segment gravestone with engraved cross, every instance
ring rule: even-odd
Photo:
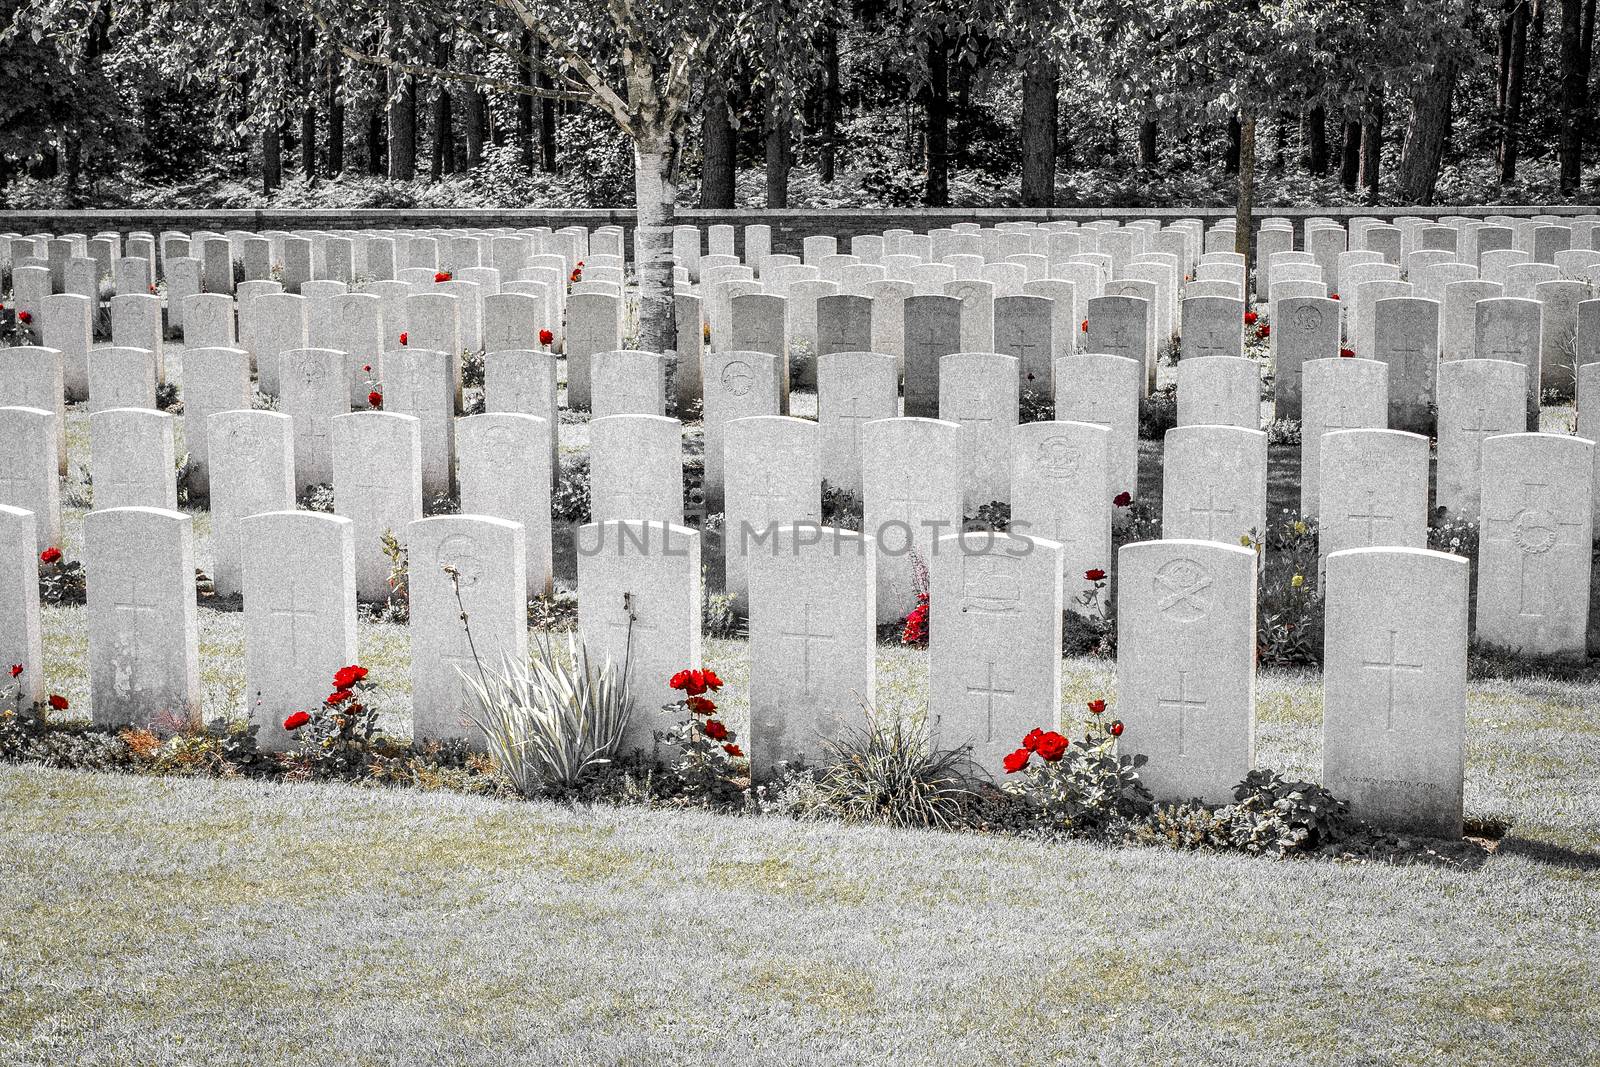
[[[252,354],[258,373],[258,387],[264,394],[275,395],[279,394],[280,366],[282,353],[307,347],[309,338],[307,301],[299,295],[285,292],[265,292],[250,299],[248,314],[241,308],[241,316],[251,324],[245,332],[245,344]]]
[[[940,372],[940,418],[961,425],[966,462],[965,502],[969,512],[993,501],[1009,501],[1011,476],[1011,436],[1017,425],[1019,406],[1019,362],[1015,357],[983,352],[964,352],[943,357]]]
[[[1443,508],[1451,518],[1477,519],[1482,483],[1482,445],[1487,437],[1520,432],[1523,425],[1526,367],[1513,361],[1470,358],[1441,362],[1438,373],[1436,507]]]
[[[1182,302],[1182,333],[1180,339],[1180,359],[1221,356],[1243,357],[1244,300],[1218,296],[1186,296]]]
[[[850,294],[825,295],[817,301],[817,357],[832,353],[871,351],[873,342],[872,302],[869,297]]]
[[[1325,562],[1331,552],[1363,547],[1426,547],[1428,525],[1429,441],[1427,437],[1395,430],[1355,429],[1329,432],[1322,437],[1319,484],[1319,560]]]
[[[1139,412],[1144,380],[1144,367],[1136,360],[1110,355],[1088,354],[1080,356],[1057,357],[1055,371],[1055,410],[1057,420],[1100,424],[1110,430],[1108,461],[1109,491],[1112,499],[1126,492],[1130,498],[1138,496]]]
[[[1018,533],[994,535],[985,531],[939,537],[930,565],[929,727],[938,748],[968,746],[976,766],[995,779],[1003,776],[1002,761],[1032,728],[1056,729],[1060,726],[1061,650],[1063,599],[1061,548],[1056,542]]]
[[[1516,433],[1485,438],[1482,448],[1482,501],[1479,538],[1476,631],[1479,641],[1521,653],[1546,656],[1584,656],[1588,620],[1593,526],[1594,443],[1589,440],[1560,434]]]
[[[666,408],[666,358],[657,353],[631,350],[596,352],[590,358],[591,386],[590,393],[592,417],[597,419],[612,415],[664,415]]]
[[[1378,361],[1351,357],[1311,360],[1304,365],[1304,397],[1302,431],[1300,483],[1300,515],[1307,519],[1318,517],[1320,504],[1321,455],[1327,433],[1341,430],[1386,428],[1388,406],[1387,393],[1388,365]]]
[[[145,349],[152,354],[157,382],[166,382],[164,361],[162,308],[161,297],[151,294],[114,296],[110,302],[112,345],[123,348]]]
[[[1122,754],[1150,757],[1139,773],[1158,800],[1177,801],[1199,797],[1211,804],[1231,801],[1233,788],[1253,766],[1257,558],[1252,549],[1206,541],[1177,539],[1134,543],[1120,549],[1118,563],[1117,715],[1126,725],[1119,745]]]
[[[502,670],[504,660],[525,664],[528,654],[527,598],[522,524],[503,519],[477,515],[441,515],[412,522],[407,531],[410,616],[413,735],[416,740],[463,740],[478,750],[486,744],[483,732],[470,718],[481,715],[467,680],[483,672]]]
[[[680,523],[684,515],[682,444],[682,426],[678,420],[656,415],[615,415],[590,421],[590,493],[592,521],[641,520]]]
[[[337,516],[292,510],[255,513],[239,521],[244,554],[245,658],[246,701],[250,723],[259,725],[258,743],[265,751],[286,751],[296,746],[295,736],[283,728],[283,720],[295,711],[315,711],[331,691],[334,672],[357,661],[354,521]]]
[[[918,295],[904,300],[904,352],[904,413],[906,417],[936,417],[939,411],[940,393],[940,363],[944,356],[961,351],[962,303],[956,298],[948,296]]]
[[[1178,426],[1207,425],[1232,426],[1254,430],[1261,427],[1261,387],[1259,367],[1255,360],[1237,356],[1209,356],[1183,359],[1178,366]]]
[[[1266,542],[1267,440],[1264,431],[1236,427],[1200,425],[1175,428],[1166,432],[1164,450],[1162,538],[1201,540],[1237,545],[1246,540]]]
[[[895,417],[898,413],[895,358],[891,355],[874,352],[835,352],[818,359],[818,393],[820,453],[819,475],[830,487],[852,494],[858,502],[861,496],[861,429],[868,421]]]
[[[154,722],[198,723],[200,712],[197,623],[192,521],[189,515],[166,509],[135,507],[91,511],[84,520],[85,568],[97,577],[88,586],[90,704],[93,721],[100,727],[148,726]]]
[[[1274,304],[1270,339],[1274,374],[1274,417],[1280,419],[1303,419],[1304,377],[1306,366],[1313,360],[1338,357],[1340,350],[1339,302],[1317,296],[1282,298]]]
[[[454,494],[455,424],[452,407],[448,356],[444,352],[408,346],[385,353],[384,411],[415,416],[420,421],[423,493],[426,500]]]
[[[1505,360],[1521,363],[1528,371],[1528,381],[1526,395],[1526,430],[1537,431],[1539,427],[1539,397],[1542,368],[1542,310],[1538,301],[1505,297],[1478,301],[1474,308],[1474,354],[1479,358]]]
[[[551,350],[532,349],[489,351],[485,357],[485,406],[488,413],[514,413],[532,415],[542,419],[553,485],[559,473],[558,429],[560,414],[558,401],[557,360]]]
[[[96,508],[149,507],[177,510],[174,416],[143,408],[110,408],[90,415],[90,470]]]
[[[387,411],[366,411],[337,416],[331,421],[334,439],[334,497],[336,513],[354,521],[353,539],[357,596],[364,601],[383,601],[389,597],[391,562],[384,552],[383,537],[389,533],[403,546],[410,524],[422,518],[421,422],[413,416]]]
[[[343,352],[350,405],[358,409],[366,406],[368,393],[376,389],[381,392],[383,351],[387,346],[388,325],[384,321],[382,300],[376,295],[364,293],[343,293],[333,297],[329,304],[330,328],[330,348]]]
[[[293,418],[295,483],[297,489],[332,482],[332,447],[331,418],[351,411],[344,354],[333,349],[293,349],[282,354],[279,410]]]
[[[1153,389],[1155,376],[1155,343],[1151,326],[1153,314],[1151,301],[1139,297],[1122,295],[1107,295],[1090,299],[1088,305],[1087,328],[1083,351],[1087,353],[1118,356],[1135,360],[1141,367],[1141,396]],[[1146,285],[1150,283],[1133,282],[1128,285]]]
[[[870,537],[857,532],[807,524],[782,524],[749,558],[750,682],[751,722],[748,751],[757,773],[768,773],[777,763],[799,760],[816,767],[828,753],[824,742],[840,740],[849,729],[863,726],[862,709],[874,704],[876,550]]]
[[[667,683],[675,671],[701,667],[701,545],[699,532],[682,526],[646,521],[588,523],[577,532],[579,631],[594,671],[608,664],[619,673],[626,664],[634,709],[619,751],[654,750],[654,732],[669,724],[658,709],[683,697]]]
[[[1087,577],[1090,571],[1110,571],[1113,504],[1108,463],[1112,433],[1107,427],[1085,422],[1043,421],[1019,425],[1013,434],[1011,516],[1011,530],[1052,540],[1061,545],[1064,607],[1081,615],[1098,615],[1100,607],[1090,595],[1097,582]],[[1100,598],[1110,598],[1109,586],[1099,591]]]
[[[1323,782],[1362,819],[1448,838],[1461,836],[1466,698],[1468,559],[1418,548],[1366,548],[1336,552],[1327,559],[1325,581],[1326,613],[1324,667]]]
[[[242,593],[244,565],[243,520],[253,514],[294,509],[295,503],[293,420],[286,414],[261,410],[239,409],[211,414],[206,423],[207,449],[214,477],[210,506],[211,518],[212,575],[217,595],[225,597]]]
[[[880,623],[900,619],[916,605],[915,569],[929,562],[937,536],[959,528],[962,521],[965,459],[961,425],[941,420],[900,418],[868,422],[863,428],[863,530],[875,539],[879,553],[877,606]]]
[[[529,599],[549,594],[553,588],[553,568],[551,522],[551,478],[545,421],[535,416],[511,413],[486,413],[461,419],[458,427],[459,481],[462,513],[493,516],[521,523],[524,529],[525,569]]]
[[[994,302],[994,351],[1015,358],[1018,362],[1020,389],[1022,393],[1033,393],[1045,397],[1051,396],[1053,391],[1054,327],[1055,309],[1053,301],[1043,296],[1027,295],[999,296]]]
[[[724,561],[725,591],[734,597],[736,607],[742,614],[748,607],[747,560],[753,554],[762,553],[773,532],[781,524],[791,523],[815,525],[820,522],[819,427],[809,420],[774,415],[741,418],[729,422],[725,429],[725,458]]]
[[[707,505],[716,509],[723,499],[725,454],[723,435],[726,424],[736,418],[780,414],[780,375],[777,357],[760,351],[731,351],[707,354],[704,358],[704,402],[702,422],[704,429],[704,486]]]
[[[1437,399],[1436,377],[1439,353],[1440,305],[1435,301],[1408,296],[1375,300],[1363,313],[1371,313],[1373,347],[1365,354],[1389,365],[1389,428],[1431,435]]]

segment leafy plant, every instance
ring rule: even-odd
[[[1278,523],[1269,523],[1266,540],[1252,539],[1250,545],[1267,554],[1258,592],[1258,616],[1257,639],[1259,664],[1274,666],[1315,666],[1321,662],[1323,613],[1322,598],[1316,582],[1318,563],[1318,534],[1316,522],[1285,510]]]
[[[675,673],[668,682],[670,687],[685,694],[681,699],[662,708],[678,719],[669,729],[656,732],[656,740],[673,748],[677,752],[669,767],[684,796],[725,804],[742,793],[747,780],[740,776],[749,768],[734,731],[714,716],[718,706],[708,694],[721,690],[722,682],[713,670],[706,669],[685,669]]]
[[[1106,829],[1117,820],[1143,816],[1151,810],[1154,801],[1136,771],[1149,759],[1144,756],[1119,756],[1116,741],[1123,731],[1120,720],[1104,721],[1105,701],[1097,700],[1088,704],[1091,715],[1083,739],[1070,740],[1059,732],[1037,728],[1023,738],[1021,747],[1004,758],[1004,769],[1008,775],[1019,774],[1023,777],[1007,782],[1004,789],[1024,801],[1039,824],[1053,831],[1089,835]]]
[[[1338,840],[1350,832],[1354,824],[1347,805],[1324,787],[1314,783],[1286,780],[1272,770],[1258,769],[1249,772],[1234,791],[1235,804],[1226,810],[1232,819],[1232,839],[1236,846],[1251,852],[1273,852],[1278,855],[1311,851]]]
[[[42,602],[56,605],[79,604],[86,603],[86,575],[84,569],[79,561],[67,559],[58,547],[50,546],[40,553],[40,597]]]
[[[879,717],[867,707],[867,727],[848,731],[838,740],[825,740],[828,764],[817,773],[815,794],[825,809],[847,822],[874,822],[903,827],[930,827],[949,830],[962,824],[965,812],[979,797],[972,784],[977,770],[967,749],[935,749],[925,720],[912,721],[900,716]]]
[[[1139,413],[1139,438],[1160,441],[1164,438],[1167,431],[1177,426],[1177,383],[1169,382],[1152,392],[1141,401]]]
[[[702,603],[702,631],[706,637],[721,639],[734,639],[744,635],[745,628],[736,610],[734,595],[724,592],[713,592],[707,579],[706,567],[702,565],[701,597]]]
[[[587,524],[591,520],[590,466],[587,454],[562,457],[560,474],[551,501],[552,517],[554,521],[577,525]]]
[[[822,485],[821,520],[823,525],[857,531],[861,530],[863,519],[861,502],[856,495],[845,489],[831,485],[824,478]]]
[[[919,553],[912,551],[910,555],[913,575],[913,587],[918,602],[902,621],[900,629],[900,640],[902,644],[916,646],[927,646],[931,629],[929,567]]]
[[[477,678],[464,673],[478,710],[468,716],[485,734],[490,754],[518,793],[528,797],[546,791],[575,789],[587,776],[613,760],[634,709],[625,683],[626,661],[620,671],[609,661],[593,667],[586,649],[573,633],[568,634],[566,659],[560,658],[546,635],[536,636],[533,656],[526,664],[504,656],[499,669],[484,669],[480,662]]]
[[[333,690],[318,710],[294,712],[284,720],[283,727],[297,737],[299,760],[319,777],[356,777],[368,768],[374,757],[373,740],[377,722],[377,713],[370,705],[366,695],[374,683],[368,681],[369,670],[357,664],[339,668],[332,680]]]

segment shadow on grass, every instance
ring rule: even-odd
[[[1576,871],[1600,871],[1600,852],[1576,850],[1547,842],[1517,837],[1508,837],[1500,842],[1497,852],[1504,855],[1517,856],[1548,866],[1554,866]]]

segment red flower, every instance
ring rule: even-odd
[[[339,690],[348,689],[356,683],[365,679],[369,675],[369,670],[356,664],[341,668],[334,676],[334,689]]]
[[[703,674],[705,685],[709,688],[715,690],[720,689],[723,683],[719,676],[713,671],[709,669],[704,669]]]
[[[731,757],[741,758],[745,755],[742,750],[737,744],[730,743],[723,746],[724,751]]]
[[[1244,312],[1244,322],[1248,325],[1252,325],[1256,323],[1258,319],[1258,313],[1251,311]]]
[[[350,700],[353,695],[351,691],[347,689],[339,689],[326,698],[325,703],[332,706],[344,703]]]
[[[10,674],[12,678],[16,678],[24,671],[24,667],[19,664],[13,664],[10,669]]]
[[[540,344],[547,347],[553,343],[553,333],[550,329],[546,328],[539,331],[538,338]]]
[[[56,546],[51,546],[42,551],[39,558],[44,564],[53,564],[59,561],[62,557],[61,551]]]
[[[1339,294],[1336,292],[1330,294],[1330,299],[1331,299],[1336,301],[1340,299]]]
[[[686,688],[689,677],[689,672],[685,669],[674,674],[669,681],[669,687],[675,689],[682,689]]]
[[[1341,348],[1339,354],[1342,358],[1353,358],[1355,354],[1354,350],[1349,348]]]
[[[1258,336],[1264,339],[1270,337],[1270,325],[1264,324],[1259,327]]]
[[[371,364],[367,365],[363,365],[363,371],[370,373],[372,369]]]
[[[447,282],[452,280],[452,273],[445,271],[440,271],[435,274],[434,279],[435,283],[440,283]]]
[[[1095,699],[1087,703],[1088,710],[1093,714],[1097,715],[1103,713],[1106,707],[1106,701],[1103,699]]]
[[[1048,762],[1055,762],[1060,760],[1064,755],[1069,745],[1068,739],[1056,731],[1050,731],[1043,734],[1039,741],[1037,751],[1039,756]]]
[[[1120,736],[1124,730],[1124,725],[1120,719],[1112,723],[1108,730],[1112,736]]]
[[[584,261],[580,260],[576,262],[576,266],[580,268],[584,266]]]
[[[1081,332],[1088,332],[1088,319],[1083,319],[1080,325]]]
[[[1019,748],[1005,757],[1002,763],[1007,774],[1015,773],[1026,767],[1031,754],[1027,748]]]
[[[1023,749],[1029,752],[1034,752],[1037,748],[1039,740],[1044,734],[1043,730],[1036,727],[1025,736],[1022,742]]]
[[[69,703],[66,698],[57,694],[51,694],[48,699],[48,704],[53,710],[60,711],[64,711],[68,709]]]
[[[305,711],[300,711],[292,714],[284,720],[283,724],[284,730],[293,731],[307,724],[310,720],[311,716]]]
[[[1098,582],[1106,579],[1106,572],[1102,569],[1097,568],[1086,571],[1084,576],[1086,580],[1093,582]]]
[[[717,741],[721,741],[728,736],[727,728],[720,721],[712,719],[707,721],[704,725],[704,730],[708,737]]]
[[[370,391],[367,398],[370,407],[374,409],[381,409],[383,405],[383,396],[381,392],[377,391]]]
[[[714,712],[717,706],[713,701],[701,696],[690,696],[685,703],[690,713],[699,714],[710,714]]]
[[[1117,507],[1127,507],[1131,505],[1132,500],[1131,493],[1124,491],[1113,497],[1113,504]]]
[[[18,314],[18,321],[25,325],[31,323],[32,319],[31,312],[23,311]]]
[[[402,346],[408,346],[408,335],[406,332],[402,332],[399,336],[399,344]]]

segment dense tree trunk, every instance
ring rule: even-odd
[[[639,290],[639,335],[636,347],[642,350],[663,353],[676,352],[676,322],[671,231],[675,222],[678,159],[681,150],[676,137],[670,130],[643,128],[635,131],[635,192],[636,202],[635,261]]]
[[[282,148],[278,120],[269,118],[261,137],[262,165],[262,185],[264,194],[270,195],[282,185]]]
[[[788,207],[789,172],[792,161],[792,115],[788,107],[779,101],[775,93],[769,93],[767,108],[765,143],[766,189],[766,207],[779,209]]]
[[[1274,117],[1274,141],[1272,167],[1273,173],[1281,173],[1285,170],[1288,147],[1288,120],[1284,113],[1280,112]]]
[[[315,60],[316,40],[314,32],[308,26],[303,28],[300,37],[300,73],[302,100],[300,145],[302,174],[305,181],[313,182],[317,175],[316,100],[316,65]]]
[[[1326,175],[1329,168],[1329,148],[1327,132],[1327,116],[1325,106],[1315,105],[1307,110],[1304,123],[1305,161],[1308,173],[1319,176]]]
[[[1257,122],[1253,113],[1244,112],[1240,124],[1236,212],[1235,252],[1245,257],[1246,274],[1248,274],[1253,245],[1252,236]]]
[[[1436,57],[1433,69],[1414,84],[1410,94],[1411,112],[1404,138],[1401,158],[1395,177],[1396,194],[1402,201],[1431,206],[1451,129],[1453,96],[1458,73],[1458,64],[1454,55],[1442,52]],[[1471,3],[1462,3],[1455,17],[1471,19]]]
[[[345,167],[344,149],[346,108],[342,90],[342,73],[339,55],[331,50],[326,60],[325,79],[327,94],[328,132],[326,144],[326,172],[331,178],[341,175]]]
[[[834,181],[837,158],[838,132],[841,108],[841,91],[837,28],[830,17],[821,37],[821,47],[824,82],[819,103],[819,177],[824,184]]]
[[[453,124],[453,100],[450,92],[442,84],[437,87],[432,109],[434,143],[430,169],[431,177],[436,181],[446,174],[456,172]],[[435,43],[433,63],[439,69],[448,69],[451,58],[451,47],[442,37]]]
[[[1152,118],[1147,117],[1141,122],[1138,143],[1138,157],[1139,165],[1143,167],[1152,167],[1158,163],[1158,146],[1157,142],[1158,126],[1157,122]]]
[[[536,149],[534,123],[534,113],[535,97],[520,93],[516,99],[515,137],[519,163],[524,170],[531,172],[534,168],[536,157]],[[519,79],[521,84],[530,88],[534,87],[536,82],[532,67],[533,45],[531,34],[525,32],[522,36],[519,55],[527,58]]]
[[[465,135],[465,170],[475,170],[482,163],[484,144],[488,138],[489,122],[489,108],[487,98],[483,92],[475,88],[470,88],[466,96],[466,112],[464,125]]]
[[[1229,116],[1228,125],[1228,143],[1224,161],[1225,173],[1237,173],[1240,166],[1241,141],[1242,131],[1238,114]]]
[[[1380,84],[1369,91],[1362,127],[1359,184],[1364,191],[1367,203],[1375,203],[1379,194],[1384,117],[1384,87]]]
[[[948,43],[941,30],[936,32],[928,47],[928,78],[924,93],[925,136],[924,141],[924,162],[926,174],[924,205],[931,207],[944,207],[949,205],[949,133],[950,119]]]
[[[1022,147],[1021,200],[1023,207],[1054,207],[1055,165],[1057,142],[1059,71],[1053,59],[1041,51],[1033,55],[1023,71],[1020,131]]]
[[[1360,122],[1347,117],[1342,126],[1343,134],[1341,155],[1340,178],[1344,190],[1353,192],[1358,184],[1362,127]]]
[[[735,201],[735,138],[724,85],[720,77],[713,72],[706,79],[702,108],[702,155],[700,207],[710,209],[732,209]]]
[[[1561,0],[1560,55],[1561,76],[1560,131],[1558,146],[1561,192],[1570,196],[1580,185],[1584,125],[1587,103],[1589,69],[1585,61],[1583,36],[1584,0]]]
[[[1508,0],[1503,105],[1501,112],[1501,136],[1498,155],[1500,184],[1509,184],[1515,181],[1521,124],[1529,16],[1529,0]]]
[[[388,107],[388,178],[400,181],[412,181],[415,176],[416,149],[415,106],[415,84],[409,76],[390,73],[390,93],[396,93]]]
[[[386,117],[384,105],[381,100],[374,100],[368,113],[366,140],[368,159],[368,173],[375,175],[385,174],[386,169],[387,143]]]

